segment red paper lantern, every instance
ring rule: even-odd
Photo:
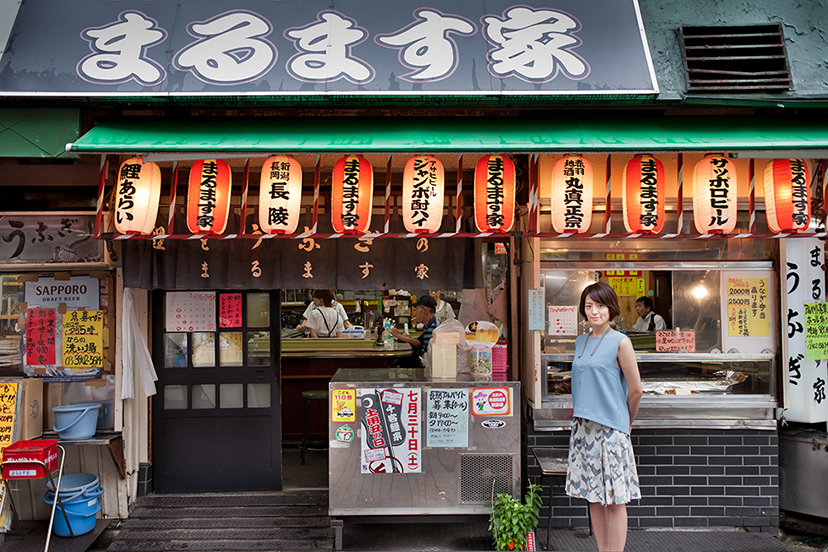
[[[229,217],[232,182],[232,174],[229,166],[226,162],[214,159],[195,161],[190,171],[187,206],[187,224],[190,232],[196,234],[220,234],[225,231]]]
[[[736,167],[734,163],[724,156],[716,154],[709,154],[696,164],[693,173],[694,223],[700,234],[720,233],[724,234],[732,232],[735,227],[737,218],[737,199],[738,195]]]
[[[123,162],[119,168],[115,202],[115,226],[117,231],[123,234],[140,234],[147,235],[153,232],[157,216],[160,198],[161,178],[160,167],[155,163],[150,162],[144,163],[141,157],[133,157]]]
[[[809,185],[810,181],[807,163],[802,159],[775,159],[766,164],[764,174],[765,209],[768,226],[775,233],[786,232],[797,232],[808,228],[811,216]]]
[[[515,170],[513,162],[507,157],[500,155],[488,155],[481,158],[478,162],[475,169],[474,194],[474,218],[477,229],[481,232],[508,232],[513,227],[515,208]]]
[[[262,231],[267,234],[293,234],[298,226],[301,205],[302,169],[298,161],[289,156],[274,156],[267,159],[262,166],[260,183],[259,204],[259,225]]]
[[[633,234],[644,233],[657,234],[662,230],[665,220],[665,213],[666,193],[664,168],[661,162],[649,155],[637,155],[627,163],[622,177],[624,225],[628,232]]]
[[[562,233],[585,233],[590,229],[592,215],[593,193],[593,172],[591,163],[583,157],[578,155],[567,155],[555,162],[552,178],[552,195],[551,199],[552,217],[552,225],[555,232]]]
[[[427,233],[433,233],[438,231],[441,225],[443,211],[444,191],[444,169],[442,163],[432,155],[418,155],[408,160],[404,170],[402,199],[404,227],[410,232]]]
[[[332,223],[334,231],[338,233],[366,233],[369,229],[371,220],[373,197],[373,171],[369,162],[361,156],[349,155],[337,161],[334,168],[332,186]]]

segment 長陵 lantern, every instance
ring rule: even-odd
[[[736,225],[738,189],[735,164],[726,157],[716,154],[708,154],[696,164],[692,176],[693,187],[694,221],[697,229],[701,234],[726,233],[732,232]]]
[[[764,174],[765,209],[768,226],[773,233],[787,232],[797,232],[808,228],[811,216],[809,185],[810,181],[807,163],[802,159],[775,159],[766,164]]]
[[[144,163],[141,157],[133,157],[123,162],[119,168],[115,204],[115,226],[117,231],[123,234],[151,234],[154,230],[160,199],[161,175],[159,166],[155,163],[150,162]]]
[[[663,229],[665,214],[666,190],[664,168],[661,162],[649,155],[636,155],[633,159],[627,162],[622,178],[624,224],[627,231],[634,234],[643,233],[657,234]]]
[[[562,233],[586,233],[589,229],[592,217],[593,189],[593,172],[591,163],[586,159],[578,155],[566,155],[555,163],[553,171],[551,191],[552,225],[555,232]]]
[[[340,233],[364,233],[368,231],[370,226],[373,197],[373,170],[369,162],[361,156],[349,155],[338,160],[334,168],[332,182],[332,225],[335,232]]]
[[[187,224],[190,232],[196,234],[221,234],[226,230],[230,209],[232,178],[230,167],[226,162],[215,159],[195,161],[190,171],[189,180],[187,206]]]
[[[259,225],[262,231],[267,234],[293,234],[298,225],[301,203],[302,179],[302,169],[298,161],[289,156],[274,156],[267,159],[262,166],[260,183],[259,202]]]
[[[514,222],[515,202],[515,170],[513,162],[507,157],[500,155],[488,155],[481,158],[478,162],[475,169],[474,192],[474,218],[477,229],[481,232],[508,232],[512,227]]]
[[[410,232],[420,232],[433,233],[439,231],[443,212],[444,190],[444,171],[442,163],[432,155],[418,155],[408,160],[404,170],[402,199],[404,227]]]

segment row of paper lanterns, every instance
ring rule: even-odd
[[[737,217],[737,178],[734,163],[725,156],[710,154],[697,163],[692,174],[695,225],[700,233],[729,233],[734,230]],[[776,159],[767,163],[764,174],[766,216],[769,228],[775,233],[800,231],[808,227],[811,217],[808,166],[803,159]],[[666,188],[663,163],[649,155],[637,155],[626,164],[622,177],[624,226],[630,234],[659,234],[665,221]],[[160,169],[157,164],[134,157],[123,162],[119,170],[115,202],[115,227],[121,234],[150,234],[154,229],[160,197],[161,182]],[[291,234],[297,229],[301,204],[302,168],[291,156],[278,155],[268,158],[262,165],[259,192],[259,226],[264,233]],[[232,180],[230,167],[222,159],[196,161],[190,170],[187,200],[187,224],[193,234],[222,234],[226,229],[230,211]],[[567,155],[555,162],[551,182],[552,228],[557,233],[586,233],[590,229],[593,201],[593,170],[589,161],[580,155]],[[511,159],[502,155],[486,155],[476,164],[474,182],[474,221],[479,232],[508,232],[514,224],[515,202],[515,169]],[[347,155],[336,162],[332,176],[332,225],[336,233],[364,233],[369,231],[373,201],[373,168],[363,156]],[[435,233],[440,228],[444,201],[444,170],[441,162],[432,155],[417,155],[407,161],[403,178],[403,220],[406,230],[413,233]]]

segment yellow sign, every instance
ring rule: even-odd
[[[63,328],[62,351],[63,365],[70,369],[99,368],[103,366],[103,312],[99,310],[70,310],[63,313]]]
[[[623,277],[611,277],[607,278],[607,282],[613,289],[619,297],[638,297],[639,285],[639,280],[643,286],[643,279],[629,276]]]
[[[18,383],[0,383],[0,457],[1,459],[3,449],[12,443],[15,417],[18,386]],[[2,482],[2,475],[0,475],[0,528],[5,528],[5,506],[4,502],[5,486]]]
[[[769,336],[769,278],[727,278],[727,287],[728,335],[732,337],[750,337]]]
[[[335,423],[354,423],[356,420],[356,391],[353,389],[336,389],[331,391],[331,420]]]
[[[806,350],[806,360],[813,360],[828,359],[828,303],[804,303],[805,318]]]

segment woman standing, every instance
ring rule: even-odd
[[[638,411],[642,393],[642,387],[635,354],[631,341],[622,333],[612,329],[609,324],[620,312],[616,292],[606,283],[598,282],[585,288],[581,296],[579,307],[580,314],[591,323],[591,333],[579,336],[576,340],[576,349],[572,369],[572,392],[574,408],[566,487],[567,494],[572,497],[586,499],[589,503],[591,517],[599,552],[624,551],[627,532],[626,502],[640,498],[637,472],[630,437],[630,427]]]
[[[313,292],[313,301],[316,308],[309,313],[305,326],[310,329],[310,338],[325,337],[342,337],[344,329],[344,323],[333,307],[333,296],[329,289],[318,289]]]
[[[429,294],[436,301],[437,305],[435,311],[435,315],[439,323],[442,323],[457,318],[452,307],[449,303],[441,299],[441,290],[430,290]]]

